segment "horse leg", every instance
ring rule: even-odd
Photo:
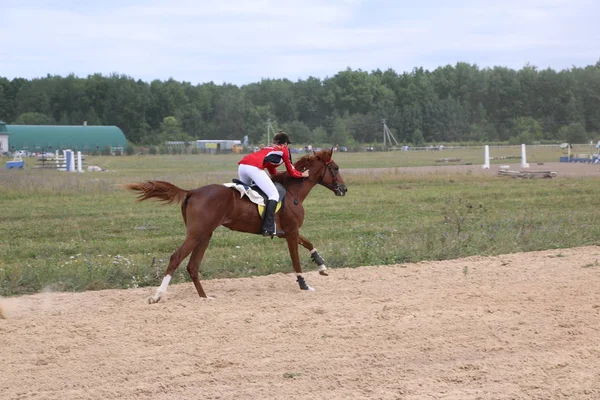
[[[184,241],[184,243],[171,255],[167,270],[160,286],[157,290],[154,296],[148,299],[149,304],[157,303],[163,297],[167,290],[168,285],[175,271],[183,260],[187,257],[198,244],[197,239],[188,236]]]
[[[299,244],[306,248],[310,253],[312,261],[317,264],[318,268],[319,274],[324,276],[328,276],[327,269],[326,265],[324,260],[310,241],[306,238],[299,234]],[[285,232],[281,231],[277,231],[277,236],[281,238],[285,238],[286,236]]]
[[[302,270],[299,259],[298,251],[299,235],[297,231],[291,234],[290,233],[286,234],[286,238],[290,255],[292,262],[293,267],[295,271],[297,277],[297,281],[300,287],[300,289],[314,291],[314,289],[307,284],[302,276]]]
[[[199,271],[199,267],[209,243],[212,233],[207,239],[201,240],[197,247],[193,251],[187,266],[187,270],[195,286],[198,293],[201,298],[208,298],[200,282],[198,275]]]
[[[328,273],[326,272],[327,268],[324,260],[309,240],[301,235],[299,235],[299,244],[306,248],[310,253],[312,261],[317,264],[318,268],[319,274],[324,276],[328,276]]]

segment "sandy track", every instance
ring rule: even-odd
[[[333,270],[329,278],[310,273],[304,275],[317,292],[298,291],[292,275],[279,274],[265,277],[206,281],[204,287],[216,300],[199,300],[191,283],[170,286],[167,302],[148,306],[144,299],[155,291],[151,288],[77,293],[47,293],[0,300],[9,319],[0,320],[0,391],[2,399],[411,399],[600,399],[600,247],[579,248],[425,263]]]

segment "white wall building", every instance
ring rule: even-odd
[[[6,152],[10,152],[8,143],[9,133],[7,132],[6,123],[2,121],[0,121],[0,155],[1,155]]]

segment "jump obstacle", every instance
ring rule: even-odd
[[[490,167],[490,150],[489,145],[485,145],[484,148],[484,164],[481,166],[485,169],[489,169]],[[526,154],[526,146],[525,144],[521,144],[521,165],[520,163],[521,168],[529,168],[529,164],[527,163]]]
[[[57,150],[56,154],[56,158],[57,168],[59,170],[71,172],[83,172],[82,165],[82,158],[80,150],[76,153],[71,150],[65,150],[62,158],[59,158]],[[63,164],[59,166],[59,162],[63,161]]]
[[[571,154],[571,145],[566,143],[560,146],[563,148],[567,148],[567,154],[565,157],[564,154],[558,159],[561,163],[565,162],[566,163],[581,163],[596,164],[600,163],[600,141],[597,142],[599,143],[595,146],[598,150],[597,154],[591,154],[591,152],[588,154]]]
[[[6,169],[23,169],[25,164],[23,160],[22,159],[21,155],[17,154],[16,154],[13,159],[12,161],[7,161],[6,164]]]
[[[63,150],[61,156],[59,150],[57,150],[54,157],[47,158],[45,156],[37,160],[38,165],[34,168],[51,169],[55,169],[60,171],[77,172],[83,172],[83,159],[80,151],[75,152],[71,150]]]

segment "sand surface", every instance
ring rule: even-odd
[[[291,273],[261,277],[204,281],[204,288],[215,300],[200,300],[191,283],[170,286],[165,303],[150,305],[145,301],[155,288],[74,293],[44,293],[0,300],[8,319],[0,319],[0,399],[12,399],[564,399],[600,399],[600,246],[422,263],[332,270],[327,278],[310,271],[304,275],[316,292],[299,291]]]

